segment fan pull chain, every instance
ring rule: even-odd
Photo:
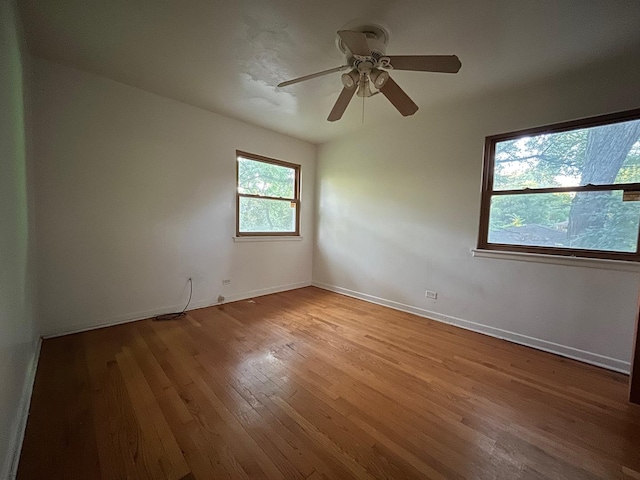
[[[364,124],[365,106],[365,98],[363,95],[362,100],[362,124]]]

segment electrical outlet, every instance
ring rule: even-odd
[[[437,299],[437,292],[428,290],[426,290],[425,297],[432,299]]]
[[[222,281],[222,285],[230,285],[231,283],[231,279],[223,279]]]
[[[219,294],[217,301],[218,299],[218,303],[221,304],[224,302],[225,298],[224,296],[220,295]]]

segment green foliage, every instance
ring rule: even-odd
[[[547,134],[500,142],[496,144],[494,183],[494,190],[530,188],[540,188],[564,186],[568,181],[573,180],[572,184],[578,185],[584,159],[587,136],[587,129],[551,134]]]
[[[240,198],[240,232],[290,232],[295,231],[295,215],[296,211],[295,206],[290,201],[282,200],[259,199],[253,198]]]
[[[616,178],[616,183],[636,183],[640,182],[640,165],[632,165],[621,168]]]
[[[238,186],[240,194],[241,193],[280,198],[294,199],[295,171],[293,168],[242,158],[238,158]]]
[[[490,214],[490,232],[498,232],[506,229],[513,232],[524,226],[536,225],[555,230],[554,238],[564,237],[563,245],[579,248],[619,251],[635,251],[638,234],[638,224],[640,216],[640,203],[622,202],[621,191],[583,194],[567,193],[540,193],[493,196]],[[498,142],[496,146],[494,173],[494,191],[574,186],[590,183],[610,183],[604,180],[613,168],[604,158],[594,157],[587,159],[587,147],[590,137],[599,127],[554,133]],[[622,165],[615,174],[615,183],[640,183],[640,142],[636,141],[629,151],[617,152],[626,156]],[[600,140],[605,139],[607,145],[614,144],[607,135],[620,135],[610,128],[611,134],[600,129]],[[578,226],[569,238],[567,229],[571,223]],[[587,181],[583,172],[590,168]],[[578,200],[581,208],[575,208]]]
[[[241,232],[295,232],[296,206],[292,201],[295,197],[295,169],[287,167],[243,158],[238,158],[238,193],[272,198],[240,197],[239,220]]]
[[[572,195],[568,193],[560,193],[558,194],[542,194],[508,195],[494,196],[491,205],[490,229],[494,230],[508,227],[535,224],[559,229],[558,224],[567,221],[571,204]]]

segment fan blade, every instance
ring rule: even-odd
[[[356,92],[356,88],[348,89],[344,87],[334,106],[327,119],[327,120],[332,122],[340,119],[343,115],[351,99]]]
[[[367,39],[365,34],[361,32],[352,31],[348,30],[342,30],[337,32],[341,39],[351,52],[352,54],[362,56],[371,56],[371,51],[367,42]]]
[[[392,78],[389,78],[385,84],[380,90],[385,96],[396,108],[403,116],[413,115],[418,109],[418,107],[411,99],[397,84]]]
[[[413,56],[409,55],[405,56],[389,56],[390,62],[394,70],[425,71],[429,72],[456,73],[461,69],[461,63],[457,56],[453,55],[419,55]]]
[[[304,76],[294,79],[282,82],[276,86],[278,87],[283,87],[315,78],[343,70],[343,69],[348,68],[348,65],[345,65],[331,69]]]

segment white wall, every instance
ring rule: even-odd
[[[470,253],[477,240],[484,136],[640,106],[640,65],[636,56],[618,59],[536,85],[421,110],[412,118],[400,118],[391,124],[373,127],[320,146],[318,156],[317,215],[314,278],[315,284],[513,340],[628,371],[631,351],[636,305],[640,283],[638,273],[585,267],[554,265],[490,258],[473,258]],[[438,291],[438,300],[425,299],[425,289]]]
[[[27,115],[25,109],[26,84],[25,63],[22,53],[20,29],[13,2],[1,1],[0,6],[0,479],[8,478],[15,452],[20,442],[29,391],[33,378],[33,367],[37,347],[34,321],[32,269],[32,243],[26,132]]]
[[[316,146],[199,109],[81,71],[34,58],[34,145],[36,157],[36,212],[38,224],[38,271],[39,303],[44,335],[54,334],[181,309],[188,298],[187,277],[193,277],[194,291],[191,307],[215,304],[219,294],[229,300],[310,284],[312,267],[313,224]],[[302,241],[286,241],[235,243],[235,149],[302,164]],[[222,279],[231,279],[232,284],[222,287]]]

